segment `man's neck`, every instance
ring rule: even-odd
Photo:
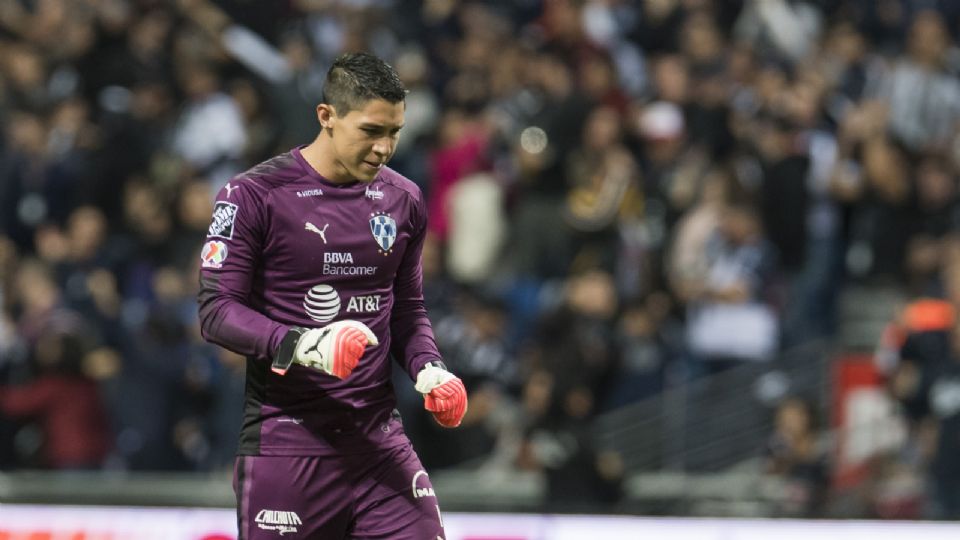
[[[316,139],[301,150],[302,155],[307,164],[319,174],[329,181],[335,183],[349,183],[353,181],[352,179],[346,179],[336,173],[340,168],[332,157],[334,154],[329,147],[330,141],[320,134]]]

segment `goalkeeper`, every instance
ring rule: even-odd
[[[340,56],[327,73],[322,102],[315,108],[320,132],[314,141],[273,158],[230,180],[217,195],[207,239],[201,253],[199,312],[204,338],[247,357],[245,404],[234,478],[240,539],[445,539],[440,511],[432,485],[402,428],[391,383],[391,357],[405,370],[439,424],[456,428],[467,410],[467,394],[461,381],[443,367],[424,306],[420,260],[426,225],[423,197],[416,185],[385,165],[394,152],[404,120],[405,90],[394,69],[373,55],[359,53]]]

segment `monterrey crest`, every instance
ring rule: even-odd
[[[397,233],[397,229],[395,219],[384,213],[377,213],[372,215],[369,221],[372,235],[380,248],[381,253],[385,255],[389,253],[396,239]]]

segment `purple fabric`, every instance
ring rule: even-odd
[[[440,358],[423,302],[420,257],[426,226],[426,214],[421,192],[412,182],[386,167],[371,184],[334,185],[315,172],[296,148],[259,165],[231,180],[217,195],[214,215],[202,256],[200,303],[201,329],[205,339],[248,357],[246,409],[239,453],[250,455],[328,455],[396,446],[407,440],[380,432],[379,427],[396,404],[390,380],[390,352],[413,378],[426,363]],[[368,325],[379,338],[380,346],[368,348],[353,374],[345,382],[295,364],[283,377],[269,371],[269,364],[289,326],[321,327],[341,319],[356,319]]]
[[[243,525],[239,535],[242,540],[291,539],[422,540],[446,537],[433,488],[416,455],[409,445],[371,453],[332,457],[302,456],[240,456],[248,473],[241,487],[236,490],[239,508],[247,513],[237,520]]]

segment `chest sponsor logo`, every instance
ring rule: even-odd
[[[311,288],[305,295],[303,305],[306,315],[315,321],[322,323],[328,322],[335,318],[339,312],[341,307],[341,301],[338,292],[332,287],[326,284],[320,284]]]
[[[323,196],[323,191],[318,188],[317,189],[313,189],[298,191],[296,193],[298,198],[302,198],[318,196]]]
[[[384,196],[383,192],[379,190],[379,187],[373,188],[368,187],[365,192],[365,196],[370,199],[375,201],[382,200]]]
[[[238,210],[238,206],[234,204],[222,201],[218,201],[215,205],[211,224],[208,230],[208,237],[216,237],[232,239],[234,230],[234,223]]]
[[[348,252],[324,252],[323,259],[322,275],[350,276],[372,276],[376,273],[377,267],[373,266],[354,265],[354,259],[352,253]]]
[[[372,234],[379,248],[380,253],[385,255],[390,253],[397,236],[397,228],[395,220],[389,215],[384,213],[376,213],[371,215],[369,222]]]
[[[208,241],[202,248],[201,256],[203,268],[212,268],[216,269],[221,267],[227,256],[228,250],[226,244],[221,241]]]
[[[435,497],[434,489],[433,489],[428,480],[428,475],[424,470],[420,470],[413,476],[412,483],[412,494],[415,499],[426,497]]]
[[[354,296],[349,299],[346,310],[349,313],[375,313],[380,311],[380,295],[361,295],[359,296]]]
[[[351,253],[347,252],[325,252],[323,258],[325,263],[346,263],[353,264],[353,258]]]
[[[275,531],[281,536],[287,533],[294,533],[298,532],[298,527],[304,524],[296,512],[290,511],[261,509],[257,514],[254,521],[260,529],[270,531]]]

